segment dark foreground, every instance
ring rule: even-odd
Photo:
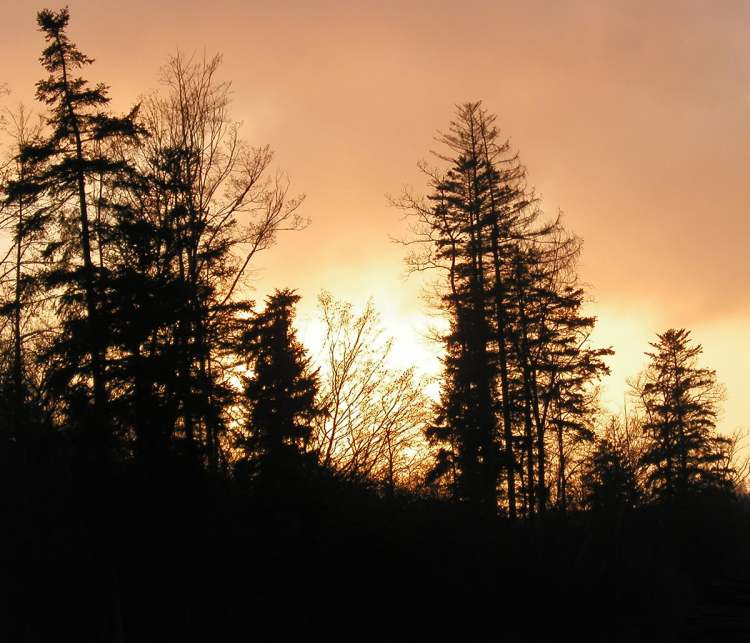
[[[318,474],[261,486],[212,479],[185,469],[162,469],[158,476],[133,468],[97,485],[72,474],[57,457],[26,462],[10,453],[3,461],[0,641],[20,642],[355,641],[750,641],[750,514],[735,503],[706,499],[682,510],[650,509],[624,516],[554,515],[532,527],[481,518],[454,504],[405,496],[387,499]]]

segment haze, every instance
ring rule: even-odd
[[[748,424],[747,382],[750,377],[750,272],[747,255],[750,232],[746,192],[750,155],[750,4],[739,2],[504,3],[498,2],[246,2],[226,0],[115,3],[71,0],[70,38],[97,61],[87,76],[109,83],[116,108],[124,109],[157,84],[158,67],[179,48],[190,51],[200,42],[207,54],[224,53],[222,77],[234,83],[233,115],[244,123],[244,138],[255,144],[269,143],[277,152],[277,164],[290,175],[293,191],[308,194],[304,212],[313,222],[305,232],[286,235],[257,262],[257,298],[275,287],[291,286],[301,292],[300,326],[311,325],[320,288],[359,304],[372,294],[390,333],[399,336],[401,358],[434,373],[437,348],[422,340],[430,313],[419,298],[420,280],[404,280],[403,249],[388,240],[406,232],[399,212],[388,207],[385,193],[398,193],[403,185],[425,188],[415,162],[430,155],[435,131],[446,128],[455,103],[481,98],[520,153],[547,211],[563,210],[567,226],[586,240],[581,270],[595,300],[590,308],[599,318],[596,340],[617,350],[604,396],[614,410],[621,408],[626,379],[644,366],[643,352],[657,331],[685,326],[704,347],[704,364],[716,369],[728,395],[722,427],[727,431]],[[62,7],[64,3],[5,0],[0,30],[1,79],[12,92],[4,103],[33,102],[32,80],[44,75],[37,62],[43,43],[34,21],[37,9]]]

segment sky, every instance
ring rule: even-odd
[[[175,51],[224,54],[220,76],[233,84],[232,116],[243,123],[243,137],[253,144],[271,144],[278,167],[289,175],[293,191],[307,195],[302,213],[313,221],[307,231],[281,236],[277,246],[255,261],[256,297],[260,300],[275,287],[293,287],[303,296],[298,316],[303,337],[314,337],[316,295],[322,289],[361,306],[371,295],[388,331],[397,336],[396,357],[405,365],[417,360],[427,372],[436,372],[438,347],[425,339],[432,315],[420,297],[422,282],[405,276],[404,249],[390,240],[407,234],[402,214],[388,205],[387,193],[396,195],[406,186],[427,190],[415,164],[436,149],[435,133],[447,129],[455,104],[481,99],[526,165],[529,178],[548,213],[563,212],[565,225],[585,240],[580,272],[591,296],[589,310],[599,321],[593,340],[616,350],[603,399],[612,410],[622,409],[627,379],[643,368],[649,341],[669,327],[688,328],[704,349],[704,365],[714,368],[728,391],[721,429],[750,428],[750,286],[748,184],[750,161],[750,3],[726,1],[624,2],[389,1],[129,0],[72,0],[35,5],[27,0],[2,0],[3,19],[0,25],[0,80],[12,91],[4,103],[33,102],[33,83],[43,76],[38,61],[43,42],[34,22],[37,9],[70,6],[70,37],[96,62],[86,76],[109,83],[114,105],[122,111],[158,85],[158,69]]]

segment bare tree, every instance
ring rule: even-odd
[[[226,410],[231,406],[233,337],[238,313],[252,308],[244,299],[249,268],[256,254],[272,246],[279,231],[304,229],[308,222],[297,214],[304,197],[288,195],[289,181],[282,172],[271,173],[273,154],[269,146],[252,147],[240,138],[240,126],[229,114],[231,84],[217,79],[222,56],[195,58],[178,53],[170,58],[161,72],[162,89],[144,99],[140,122],[150,136],[144,138],[135,158],[139,176],[145,177],[142,189],[133,192],[131,205],[138,225],[147,230],[154,249],[145,257],[143,273],[166,292],[175,293],[173,305],[166,304],[150,331],[127,349],[135,362],[158,357],[172,364],[165,382],[148,382],[144,390],[161,390],[166,420],[160,425],[172,427],[191,456],[205,461],[212,470],[219,465],[225,446]],[[131,248],[143,248],[141,239],[117,249],[122,264]],[[139,366],[136,370],[147,378],[149,369]],[[143,405],[148,421],[150,403]]]
[[[431,404],[424,391],[426,380],[416,375],[414,368],[403,370],[393,368],[388,362],[393,349],[393,340],[385,337],[379,323],[379,318],[371,300],[358,315],[349,303],[334,300],[329,293],[319,295],[319,305],[325,331],[325,336],[319,362],[321,378],[321,400],[326,412],[317,425],[313,440],[322,464],[353,480],[376,482],[389,492],[400,486],[416,486],[423,475],[428,452],[422,433],[430,418]]]
[[[161,80],[165,91],[152,94],[144,104],[144,123],[150,135],[145,144],[145,160],[158,174],[172,173],[179,181],[177,193],[163,196],[182,206],[187,217],[185,269],[194,278],[206,269],[211,252],[227,241],[224,235],[229,228],[235,236],[231,244],[235,262],[230,280],[222,286],[220,301],[225,304],[234,294],[255,254],[272,246],[279,231],[303,229],[310,222],[297,213],[305,195],[288,195],[289,179],[282,173],[269,174],[274,154],[269,146],[252,147],[240,138],[240,123],[232,120],[229,114],[231,83],[216,79],[222,60],[221,55],[196,59],[177,52],[161,70]],[[173,158],[165,165],[166,157],[178,151],[182,153],[181,158]]]
[[[736,493],[750,493],[750,454],[748,450],[750,446],[750,429],[737,429],[727,436],[722,444],[721,459],[717,464],[718,472],[720,476],[728,480]]]
[[[0,229],[9,235],[10,243],[0,259],[0,339],[10,347],[5,353],[11,362],[3,365],[10,378],[4,392],[14,422],[22,420],[25,403],[33,387],[38,388],[40,368],[31,369],[33,346],[39,347],[41,337],[44,333],[48,310],[43,310],[44,305],[49,303],[50,297],[40,286],[38,276],[45,263],[42,253],[42,246],[45,242],[45,229],[49,214],[48,202],[41,193],[38,183],[28,178],[36,169],[33,162],[23,156],[24,149],[40,139],[43,125],[41,120],[21,104],[16,109],[0,113],[0,130],[7,133],[11,141],[0,177]]]

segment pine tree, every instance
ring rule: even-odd
[[[655,351],[646,353],[650,362],[636,388],[646,415],[643,429],[651,439],[644,455],[644,464],[649,467],[648,482],[652,496],[660,500],[684,499],[691,494],[709,489],[729,488],[730,484],[717,466],[729,441],[716,432],[716,419],[721,393],[714,371],[697,365],[703,346],[692,344],[689,331],[682,329],[671,329],[657,335],[657,341],[650,344]]]
[[[311,369],[310,361],[292,326],[295,305],[301,298],[291,290],[278,290],[267,298],[265,310],[252,318],[244,335],[243,347],[249,373],[245,378],[246,427],[240,443],[245,461],[262,473],[278,477],[285,471],[299,470],[313,455],[306,452],[315,419],[323,412],[317,405],[318,379],[317,372]]]
[[[470,502],[481,503],[482,477],[481,446],[479,442],[482,419],[479,412],[481,407],[477,398],[478,389],[472,382],[471,362],[461,341],[458,329],[464,327],[455,318],[450,323],[453,330],[444,337],[446,349],[443,359],[443,380],[439,400],[435,407],[434,423],[426,431],[426,436],[436,449],[436,459],[434,467],[427,477],[429,483],[444,477],[449,479],[448,485],[454,497]]]
[[[434,221],[440,233],[437,250],[438,260],[450,263],[449,288],[443,299],[443,304],[452,317],[452,333],[444,339],[450,348],[446,364],[446,384],[453,389],[443,392],[444,416],[449,428],[456,433],[458,479],[461,496],[493,512],[497,510],[500,447],[495,390],[498,374],[496,353],[491,345],[493,326],[492,317],[488,315],[488,306],[491,299],[491,287],[488,280],[488,264],[489,230],[485,223],[492,185],[495,178],[493,166],[483,158],[478,116],[479,104],[468,104],[458,108],[457,117],[441,140],[450,152],[450,156],[440,156],[450,164],[444,176],[433,182]]]
[[[435,155],[448,166],[444,172],[419,166],[428,176],[431,192],[426,200],[406,194],[396,204],[416,217],[409,266],[416,271],[439,269],[448,276],[438,287],[439,305],[449,318],[450,330],[443,338],[446,347],[444,386],[434,425],[427,434],[437,448],[438,462],[432,478],[451,474],[456,495],[496,511],[504,485],[507,514],[512,520],[518,512],[516,495],[520,488],[523,512],[529,517],[548,505],[547,428],[562,408],[574,409],[583,389],[606,370],[600,358],[609,352],[590,349],[587,338],[595,319],[582,315],[583,290],[577,285],[574,268],[581,242],[563,231],[559,217],[547,220],[525,183],[525,170],[507,142],[500,140],[494,117],[475,102],[459,106],[448,133],[439,138],[449,152]]]
[[[62,332],[50,355],[58,364],[56,383],[67,402],[69,416],[86,425],[93,458],[109,457],[112,446],[112,427],[107,415],[107,365],[108,327],[102,299],[107,270],[103,262],[105,238],[102,222],[103,211],[109,207],[108,197],[117,185],[129,181],[132,169],[122,157],[114,153],[115,147],[136,139],[140,131],[135,123],[136,109],[120,119],[105,112],[109,101],[107,87],[101,84],[91,87],[86,80],[75,75],[78,69],[93,62],[70,41],[66,33],[70,13],[66,8],[56,12],[45,10],[38,13],[37,21],[47,43],[40,59],[49,76],[37,84],[37,98],[48,107],[48,136],[24,147],[21,158],[41,169],[36,175],[28,178],[36,183],[53,205],[58,215],[56,223],[60,240],[49,245],[48,256],[56,258],[56,264],[47,277],[47,288],[61,293],[59,312],[63,326]],[[86,410],[93,401],[93,415]],[[90,377],[92,392],[87,386]]]
[[[580,247],[580,240],[567,235],[560,227],[551,239],[544,239],[545,243],[528,244],[524,251],[528,255],[526,259],[516,258],[514,262],[516,277],[511,283],[518,307],[517,324],[511,334],[522,372],[524,409],[528,409],[534,447],[527,450],[527,456],[535,461],[533,487],[526,493],[535,499],[537,512],[544,513],[551,497],[552,479],[549,463],[556,458],[556,507],[564,512],[567,504],[566,482],[568,475],[567,451],[578,442],[592,441],[594,436],[591,426],[596,413],[597,390],[593,383],[609,371],[602,358],[612,354],[612,350],[593,347],[589,341],[596,319],[582,313],[585,293],[578,283],[574,262]],[[548,447],[550,430],[556,444],[554,456]]]
[[[584,505],[593,511],[610,513],[631,510],[637,505],[639,498],[639,491],[637,486],[635,473],[625,454],[620,447],[606,439],[601,439],[597,443],[588,463],[583,476]]]

